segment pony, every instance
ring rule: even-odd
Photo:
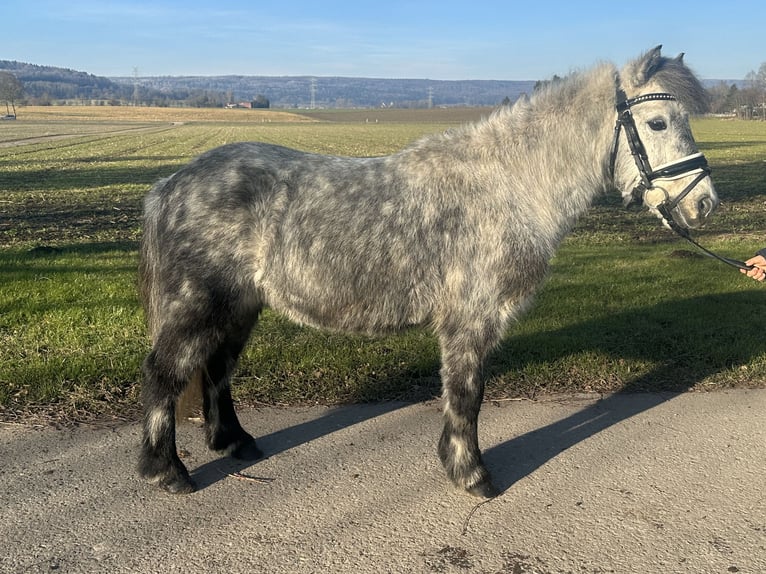
[[[366,158],[324,156],[257,142],[231,143],[204,153],[171,176],[156,183],[145,199],[139,270],[142,302],[151,335],[151,348],[142,364],[143,435],[138,467],[141,477],[172,493],[190,493],[196,487],[176,452],[175,417],[180,394],[196,384],[201,389],[207,447],[239,459],[254,460],[262,456],[253,437],[240,426],[232,401],[230,382],[240,354],[266,305],[301,324],[347,332],[381,334],[425,324],[439,339],[444,427],[436,450],[449,479],[459,488],[482,498],[497,494],[478,445],[477,423],[484,390],[482,363],[510,325],[528,308],[558,245],[597,194],[616,188],[627,201],[636,189],[650,211],[666,222],[688,229],[701,226],[719,202],[690,130],[689,114],[702,110],[706,91],[680,57],[666,58],[658,45],[619,69],[608,62],[574,73],[474,123],[426,137],[389,156]],[[651,171],[650,165],[680,165],[690,169]]]

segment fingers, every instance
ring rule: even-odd
[[[741,272],[746,273],[747,276],[752,278],[758,281],[764,281],[766,278],[766,270],[761,267],[754,267],[749,270],[741,270]],[[753,263],[747,263],[751,265]]]
[[[766,258],[765,258],[761,255],[757,255],[744,262],[748,265],[766,267]]]
[[[761,255],[757,255],[744,262],[748,265],[753,266],[753,268],[749,270],[741,270],[741,272],[758,281],[764,281],[766,278],[766,259]]]

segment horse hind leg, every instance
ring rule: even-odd
[[[172,353],[165,351],[166,346],[161,342],[155,346],[146,358],[143,365],[144,378],[142,388],[142,399],[144,407],[143,435],[138,467],[139,474],[145,479],[172,493],[189,493],[195,489],[187,470],[178,456],[176,448],[176,432],[175,423],[176,401],[189,380],[170,359]]]
[[[144,430],[139,466],[141,476],[172,493],[191,493],[195,488],[190,476],[177,454],[175,434],[175,416],[179,399],[185,389],[201,374],[207,445],[212,449],[224,452],[238,458],[255,459],[261,456],[253,438],[241,426],[235,413],[230,390],[230,378],[258,313],[243,313],[242,318],[232,319],[225,309],[217,309],[215,324],[210,324],[211,310],[206,308],[204,313],[194,315],[199,321],[190,320],[178,325],[165,325],[144,363],[144,384],[142,388],[142,397],[144,405]]]
[[[478,442],[478,417],[484,391],[484,382],[481,372],[482,363],[497,339],[496,333],[457,333],[453,335],[440,335],[442,358],[441,376],[442,380],[444,425],[438,448],[439,457],[451,481],[457,486],[476,496],[491,498],[498,493],[483,462]]]
[[[257,318],[257,313],[232,326],[227,337],[211,356],[202,374],[203,413],[204,411],[206,441],[209,448],[242,460],[256,460],[262,457],[262,453],[256,445],[254,438],[243,429],[236,415],[231,394],[230,379],[240,354],[248,338],[251,329]]]

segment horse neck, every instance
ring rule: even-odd
[[[511,109],[497,114],[493,119],[498,125],[493,127],[506,142],[502,145],[503,161],[511,177],[528,179],[521,184],[534,189],[536,203],[551,204],[551,211],[568,221],[576,217],[590,206],[595,196],[612,186],[608,163],[613,137],[616,90],[615,85],[616,71],[612,66],[604,65],[588,73],[562,80],[560,85],[553,86]]]

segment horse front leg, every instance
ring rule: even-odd
[[[484,393],[484,382],[481,372],[483,360],[495,342],[495,336],[489,337],[485,334],[473,337],[464,333],[451,337],[440,337],[442,358],[441,379],[442,377],[444,426],[438,448],[438,454],[448,476],[454,484],[473,495],[488,498],[496,496],[497,492],[491,481],[491,477],[482,460],[478,442],[478,417]]]

